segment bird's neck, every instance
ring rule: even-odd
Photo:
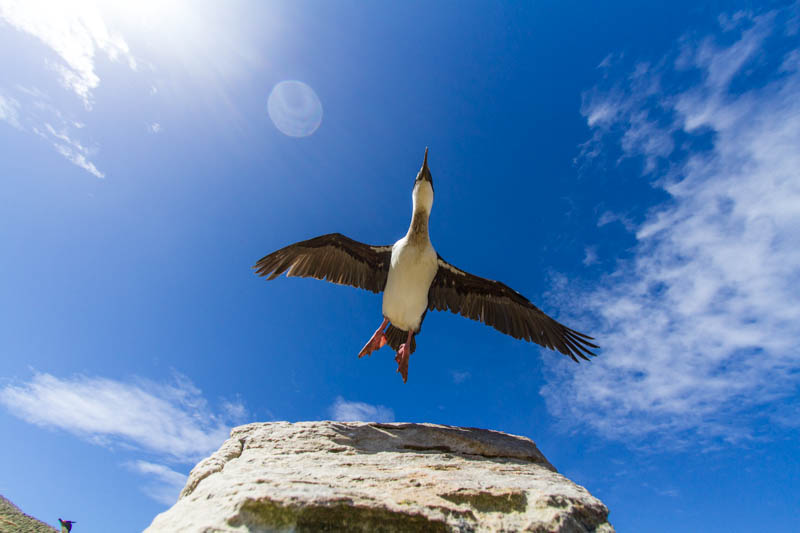
[[[412,217],[410,226],[407,235],[408,241],[415,243],[425,243],[429,242],[428,224],[430,213],[433,203],[433,190],[429,182],[421,181],[415,185],[412,195]]]
[[[428,223],[430,213],[424,209],[416,209],[413,213],[409,229],[407,235],[408,240],[413,243],[423,243],[429,241],[429,236]]]

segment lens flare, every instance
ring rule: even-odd
[[[292,137],[305,137],[314,133],[321,124],[323,111],[321,102],[313,89],[303,82],[292,80],[287,80],[276,84],[268,97],[268,114],[275,125],[282,133]]]

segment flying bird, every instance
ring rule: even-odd
[[[407,234],[392,245],[376,246],[361,243],[338,233],[332,233],[292,244],[263,257],[253,267],[257,274],[271,280],[285,273],[289,277],[310,277],[368,290],[377,293],[383,292],[382,323],[359,353],[359,359],[388,344],[396,351],[397,372],[407,381],[409,358],[416,348],[415,338],[428,310],[446,310],[486,324],[515,338],[533,342],[566,355],[576,361],[596,355],[589,349],[599,347],[592,343],[593,338],[565,326],[551,318],[519,293],[502,283],[473,275],[450,264],[437,254],[430,240],[428,224],[434,198],[433,180],[428,165],[428,151],[427,147],[422,166],[415,179],[412,194],[412,217]]]
[[[61,533],[70,533],[72,529],[72,525],[77,522],[74,521],[64,520],[63,521],[60,517],[58,520],[59,520],[61,527]]]

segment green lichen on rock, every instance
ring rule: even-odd
[[[53,533],[57,530],[49,525],[31,516],[24,513],[9,500],[0,495],[0,533],[18,533],[22,532],[29,533]]]
[[[527,507],[527,498],[524,492],[518,491],[512,491],[497,494],[485,491],[460,490],[455,492],[440,494],[442,498],[457,504],[464,504],[468,505],[479,512],[499,512],[503,513],[516,512],[524,512]]]
[[[184,492],[174,507],[155,518],[147,533],[204,533],[230,531],[257,533],[324,532],[421,532],[485,533],[520,531],[543,533],[613,533],[606,507],[586,490],[560,475],[529,439],[495,431],[430,424],[382,424],[355,422],[324,421],[256,423],[234,429],[231,438],[213,455],[193,469]]]
[[[372,508],[353,505],[347,500],[325,505],[283,505],[271,499],[246,500],[239,509],[239,513],[228,521],[229,525],[236,527],[243,525],[253,529],[263,528],[278,531],[283,530],[301,533],[321,531],[330,532],[369,532],[384,533],[407,532],[449,532],[450,528],[443,522],[431,520],[421,515],[394,511],[384,508]]]

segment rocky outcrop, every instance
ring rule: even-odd
[[[156,517],[146,532],[265,532],[269,531],[440,532],[528,531],[537,532],[612,532],[607,508],[584,489],[559,474],[529,439],[494,431],[428,424],[315,422],[288,423],[280,422],[245,425],[232,430],[231,437],[217,452],[194,467],[176,505]]]
[[[0,495],[0,533],[55,533],[56,529],[49,525],[31,516],[24,513],[9,500]]]

